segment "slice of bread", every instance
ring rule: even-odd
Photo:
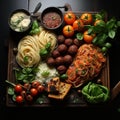
[[[47,92],[51,94],[58,94],[59,93],[60,85],[60,81],[59,77],[55,77],[51,79],[47,84]]]
[[[72,85],[68,83],[62,82],[60,82],[59,92],[60,93],[56,95],[54,94],[48,94],[48,97],[51,98],[62,100],[63,100],[69,91]]]

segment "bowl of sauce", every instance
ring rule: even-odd
[[[63,20],[63,14],[61,10],[59,8],[55,7],[49,7],[45,9],[44,9],[42,13],[41,14],[41,24],[42,24],[44,28],[51,30],[56,30],[62,26],[64,18]]]
[[[14,10],[11,14],[8,20],[8,23],[11,29],[16,32],[21,32],[19,33],[27,31],[31,26],[32,22],[32,19],[30,14],[27,10],[23,9],[16,9],[18,10]]]

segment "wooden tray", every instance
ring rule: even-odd
[[[73,107],[77,106],[84,107],[89,106],[84,100],[81,95],[80,97],[77,92],[74,90],[70,90],[70,92],[65,99],[66,100],[60,101],[46,99],[46,101],[44,103],[40,104],[24,105],[24,107],[29,106],[37,107],[56,106],[62,106],[60,105],[69,106],[75,106]],[[11,82],[15,83],[15,77],[13,69],[13,67],[17,66],[16,60],[15,59],[15,55],[13,51],[13,47],[14,49],[17,45],[19,41],[24,35],[23,36],[19,34],[15,34],[15,33],[11,31],[10,33],[10,37],[8,41],[8,73],[7,80]],[[99,76],[99,79],[102,81],[102,85],[106,86],[110,91],[110,83],[109,66],[109,55],[107,55],[107,61],[104,68],[101,72]],[[11,96],[10,97],[7,93],[6,98],[6,104],[7,106],[16,107],[16,104],[12,101]],[[79,15],[83,12],[77,11],[73,13],[77,14],[75,15]],[[93,14],[98,13],[96,12],[89,12]]]

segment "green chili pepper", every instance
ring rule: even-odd
[[[91,82],[90,81],[87,85],[82,88],[82,93],[87,102],[92,103],[92,104],[104,102],[108,101],[110,97],[110,93],[108,88],[102,85],[95,83]]]

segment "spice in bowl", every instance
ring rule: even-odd
[[[45,14],[43,18],[43,22],[46,26],[50,28],[54,28],[58,26],[61,22],[61,18],[59,14],[55,12],[50,12],[46,14]]]
[[[41,21],[43,26],[47,29],[53,30],[57,29],[62,25],[63,21],[63,15],[61,10],[55,7],[50,7],[46,8],[42,13],[41,16]]]

